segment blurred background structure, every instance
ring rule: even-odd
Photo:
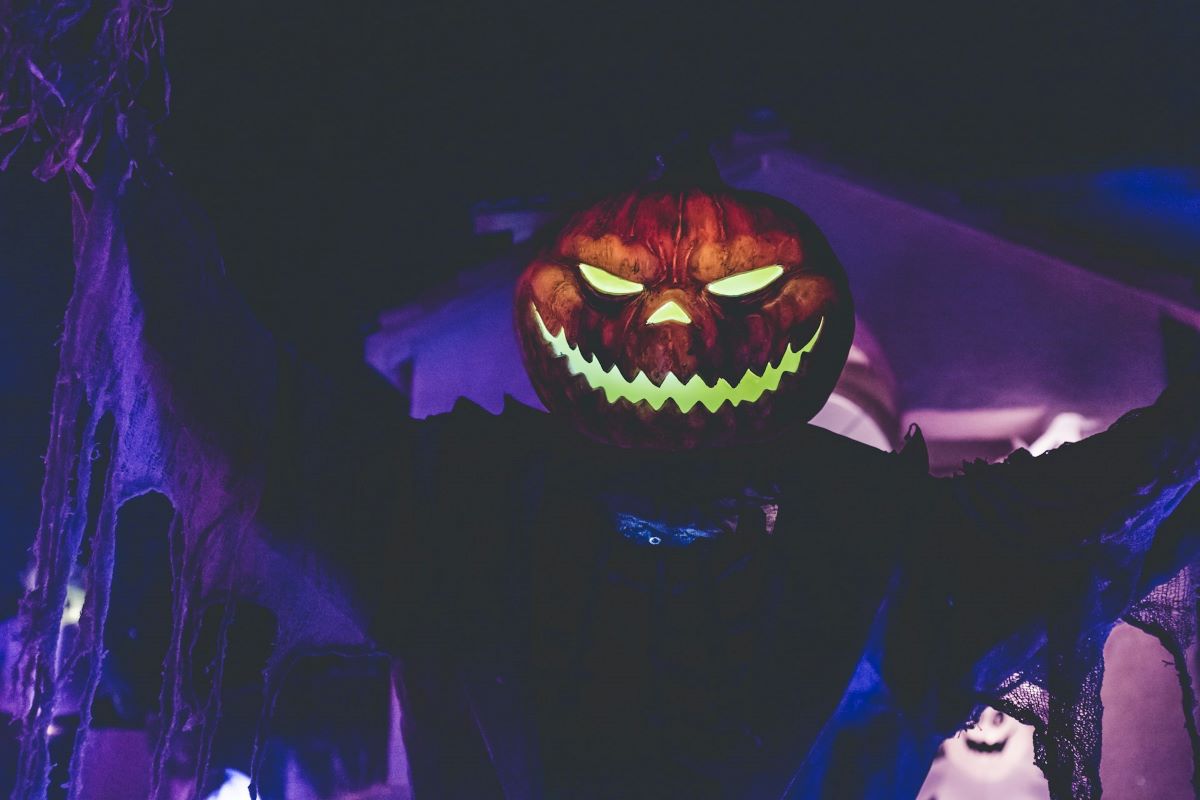
[[[658,152],[682,134],[710,142],[727,182],[785,197],[809,213],[825,231],[850,273],[861,323],[850,365],[820,423],[879,447],[893,448],[914,421],[928,437],[934,470],[950,474],[965,460],[1000,458],[1018,446],[1040,452],[1107,426],[1126,409],[1152,402],[1172,371],[1197,362],[1200,290],[1200,6],[1179,2],[960,4],[795,4],[607,3],[588,9],[546,0],[502,4],[253,2],[235,4],[177,0],[167,23],[173,111],[160,130],[164,157],[213,221],[229,274],[263,321],[307,358],[333,374],[364,357],[398,387],[417,417],[448,409],[460,394],[496,411],[506,393],[534,405],[511,335],[509,287],[538,231],[579,198],[638,179]],[[36,518],[58,333],[71,278],[70,216],[64,186],[38,184],[17,162],[0,176],[0,618],[15,616]],[[280,723],[268,761],[271,798],[403,796],[404,769],[387,669],[368,659],[307,665],[287,690],[319,701]],[[162,529],[154,498],[127,519],[130,575],[117,577],[96,760],[134,776],[147,751],[166,633],[164,543],[135,532]],[[1108,645],[1103,778],[1113,797],[1192,797],[1178,683],[1168,655],[1146,634],[1119,626]],[[939,798],[1020,796],[1012,784],[985,779],[997,753],[967,747],[965,759],[936,761],[927,789]],[[228,754],[207,784],[238,786],[239,748],[253,722],[233,717],[214,752]],[[255,615],[247,613],[233,635],[247,643],[226,692],[255,692]],[[0,728],[0,793],[7,793],[14,755],[10,728]],[[1039,786],[1016,769],[1005,776],[1036,798]],[[979,589],[1022,576],[992,574],[981,564]],[[114,797],[136,797],[138,785],[112,782]],[[71,709],[63,709],[62,737],[69,747]]]

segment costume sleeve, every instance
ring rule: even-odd
[[[1200,491],[1193,489],[1200,478],[1200,382],[1194,377],[1171,386],[1152,407],[1130,412],[1107,431],[1036,458],[1020,450],[1003,463],[966,465],[962,476],[931,480],[911,498],[907,541],[893,590],[882,612],[881,675],[898,707],[924,718],[934,734],[946,736],[984,702],[995,705],[1024,692],[1031,701],[1007,706],[1048,732],[1039,742],[1039,754],[1058,796],[1087,796],[1097,788],[1100,665],[1103,643],[1111,626],[1153,590],[1200,556]],[[1058,750],[1047,757],[1048,737],[1055,737]]]

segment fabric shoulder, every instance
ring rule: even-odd
[[[409,470],[419,492],[431,490],[430,482],[496,481],[515,470],[521,471],[541,456],[561,437],[556,424],[548,414],[507,398],[501,413],[493,413],[466,398],[460,398],[451,411],[414,421],[408,452]]]

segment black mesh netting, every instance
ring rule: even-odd
[[[1101,796],[1100,773],[1102,705],[1100,692],[1104,674],[1103,649],[1106,636],[1098,635],[1088,638],[1083,646],[1058,654],[1052,669],[1043,663],[1012,679],[992,705],[1035,728],[1035,760],[1050,782],[1053,798],[1089,798]],[[1181,687],[1184,718],[1193,753],[1193,785],[1198,781],[1194,766],[1200,763],[1200,739],[1197,735],[1196,718],[1197,711],[1192,678],[1195,663],[1197,588],[1195,567],[1187,568],[1149,593],[1125,615],[1124,620],[1155,636],[1173,658]]]

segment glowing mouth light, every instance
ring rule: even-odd
[[[614,365],[605,370],[595,355],[585,357],[580,350],[567,341],[564,328],[556,334],[550,333],[536,307],[531,305],[534,318],[543,340],[556,357],[565,358],[568,370],[573,375],[582,375],[593,390],[603,390],[610,405],[622,397],[632,403],[647,402],[654,411],[660,410],[668,399],[673,400],[684,414],[698,404],[715,413],[726,401],[733,405],[756,402],[763,394],[777,389],[784,375],[796,373],[804,356],[812,352],[824,330],[824,316],[820,320],[816,330],[808,342],[796,351],[789,343],[778,364],[768,364],[760,375],[749,368],[735,386],[722,377],[711,387],[698,375],[694,375],[685,383],[669,371],[661,384],[654,384],[644,372],[639,371],[633,380],[627,380]]]

